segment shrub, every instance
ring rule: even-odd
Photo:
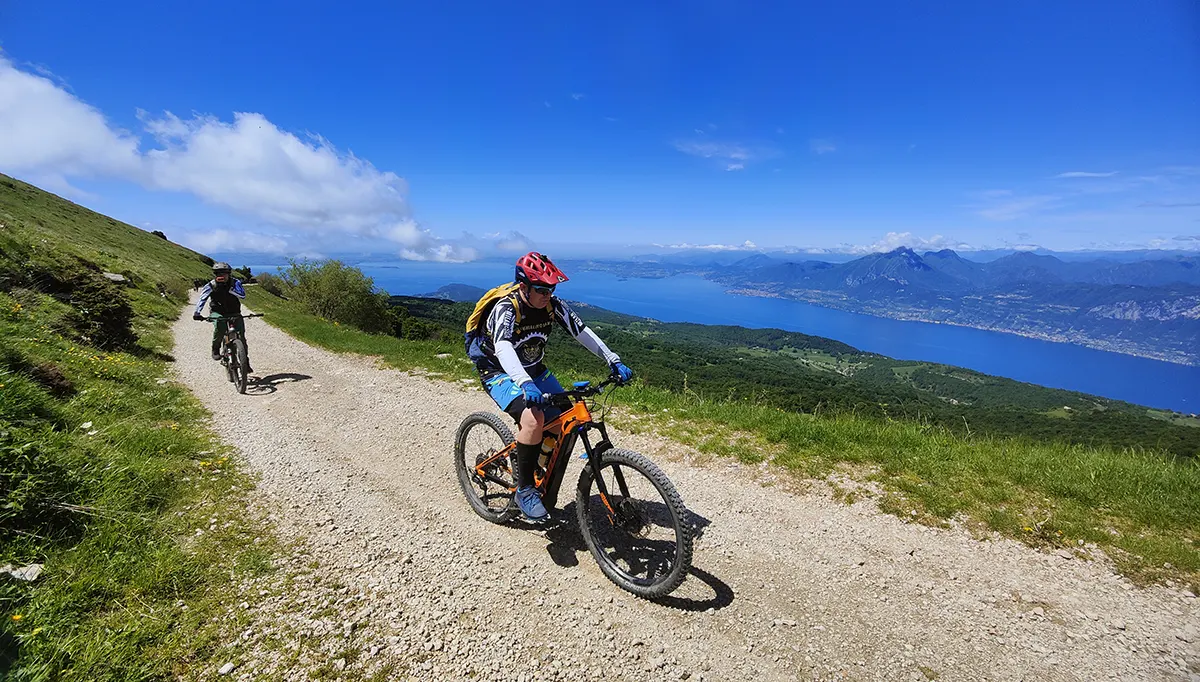
[[[282,278],[268,273],[257,275],[256,280],[259,286],[264,290],[272,294],[281,298],[287,299],[288,297],[285,293],[284,288],[286,283]]]
[[[372,280],[356,268],[350,267],[336,260],[328,260],[314,263],[290,260],[288,269],[281,274],[290,297],[296,301],[309,313],[328,320],[351,326],[370,333],[393,333],[394,317],[390,314],[387,294],[376,289]]]
[[[133,309],[125,293],[103,278],[81,275],[70,279],[68,292],[54,296],[71,305],[75,312],[68,319],[83,341],[102,349],[127,349],[136,343],[137,338],[132,329]]]

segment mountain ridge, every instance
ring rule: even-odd
[[[1101,260],[1069,262],[1048,254],[1017,252],[984,263],[968,260],[949,248],[920,254],[907,246],[841,263],[811,260],[795,261],[751,257],[726,265],[691,266],[609,261],[576,261],[571,266],[630,276],[698,275],[723,285],[733,294],[786,298],[849,311],[896,319],[954,324],[1079,345],[1184,364],[1200,365],[1200,256],[1179,255],[1124,263]]]

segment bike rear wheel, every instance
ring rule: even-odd
[[[681,584],[691,569],[693,538],[688,513],[678,493],[666,475],[651,461],[639,453],[622,449],[610,449],[601,453],[600,474],[607,491],[608,506],[603,502],[591,465],[584,468],[579,480],[576,503],[580,529],[587,545],[605,575],[620,587],[640,597],[651,598],[668,594]]]
[[[518,512],[509,506],[515,486],[513,468],[508,457],[500,457],[486,467],[487,477],[482,476],[476,471],[476,466],[492,457],[495,453],[514,442],[514,438],[508,425],[494,413],[476,412],[467,416],[459,426],[456,436],[454,451],[455,467],[461,488],[471,507],[479,516],[493,523],[503,523],[512,519]]]
[[[244,394],[246,390],[248,378],[248,364],[247,353],[244,340],[240,338],[236,338],[233,343],[234,346],[231,361],[234,368],[235,383],[239,393]]]

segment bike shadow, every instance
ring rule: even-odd
[[[697,612],[722,609],[732,604],[735,598],[732,588],[718,577],[693,565],[686,580],[672,594],[647,600],[660,605],[686,611]],[[546,548],[547,552],[556,565],[567,568],[578,566],[580,553],[590,558],[590,552],[576,522],[576,506],[574,502],[570,502],[554,513],[554,519],[549,526],[543,528],[544,536],[549,542]],[[688,509],[694,538],[700,538],[712,521]],[[517,526],[537,530],[537,526],[518,521]]]
[[[309,375],[296,373],[277,373],[259,377],[251,377],[247,385],[246,395],[268,395],[276,392],[278,384],[287,383],[292,383],[313,378]]]

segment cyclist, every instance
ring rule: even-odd
[[[549,516],[534,485],[533,474],[539,456],[543,425],[560,411],[546,404],[543,394],[560,393],[564,390],[556,378],[543,363],[546,344],[555,323],[573,336],[580,344],[605,361],[623,383],[631,379],[632,372],[579,317],[567,304],[553,295],[556,285],[569,279],[547,257],[537,252],[530,252],[516,261],[515,280],[518,285],[517,296],[499,298],[487,317],[481,357],[474,359],[485,389],[500,408],[516,420],[518,427],[516,454],[516,502],[522,513],[531,521],[542,522]]]
[[[202,311],[207,301],[210,306],[210,316],[215,318],[212,342],[212,360],[217,361],[221,360],[220,349],[221,340],[230,322],[221,317],[241,315],[241,301],[246,295],[241,281],[232,277],[232,268],[227,262],[216,262],[212,267],[214,278],[204,285],[193,315],[193,320],[203,320]],[[240,334],[245,343],[245,320],[239,317],[232,321],[233,326]],[[247,343],[247,364],[246,371],[249,373],[255,371],[249,366],[248,347]]]

